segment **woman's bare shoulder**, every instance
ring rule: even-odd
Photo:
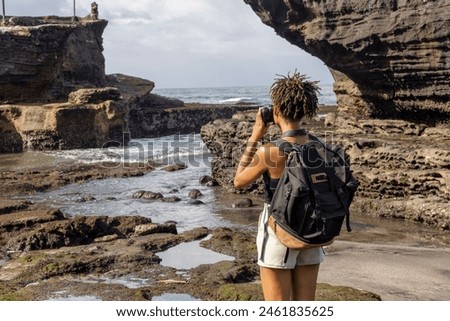
[[[265,163],[268,169],[275,168],[284,168],[285,156],[284,154],[275,144],[271,143],[267,143],[263,145],[262,145],[260,149],[262,154],[264,155]]]

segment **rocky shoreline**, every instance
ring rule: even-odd
[[[107,300],[148,300],[168,293],[187,294],[193,298],[204,300],[262,300],[255,257],[254,230],[222,228],[211,229],[200,227],[178,234],[175,222],[153,222],[148,218],[136,216],[70,216],[57,209],[17,199],[21,196],[54,189],[70,184],[112,177],[123,178],[146,175],[159,165],[146,163],[126,167],[72,164],[32,168],[1,173],[0,228],[0,300],[43,300],[73,297]],[[429,233],[428,242],[445,249],[449,247],[447,187],[440,179],[449,173],[445,161],[448,150],[437,148],[449,143],[445,129],[409,123],[370,121],[351,122],[334,114],[335,107],[323,106],[323,112],[328,112],[328,116],[318,118],[304,125],[310,129],[323,134],[333,132],[333,138],[345,143],[355,165],[355,173],[363,184],[353,205],[353,212],[368,217],[399,217],[431,226],[440,233]],[[249,196],[259,198],[259,185],[248,191],[234,191],[229,184],[233,170],[233,161],[239,158],[238,146],[245,140],[252,123],[253,112],[242,112],[229,119],[215,120],[202,128],[202,136],[208,146],[212,146],[210,137],[214,137],[215,146],[227,146],[219,149],[227,154],[217,154],[217,149],[211,148],[214,158],[212,170],[213,180],[222,186],[209,185],[228,194],[232,198],[245,200]],[[160,264],[159,253],[182,243],[188,243],[195,240],[201,241],[201,246],[232,257],[236,260],[201,265],[183,272]],[[381,300],[377,292],[360,290],[347,285],[334,286],[322,281],[318,291],[318,300]],[[380,237],[377,231],[342,235],[341,240],[366,244]],[[402,151],[412,149],[419,154],[422,148],[427,151],[427,156],[413,163]],[[123,285],[130,279],[144,281],[137,287]],[[396,237],[387,234],[381,236],[395,241]],[[278,134],[272,128],[267,139]],[[409,170],[414,165],[419,166],[416,170]],[[422,182],[422,189],[415,186]],[[431,147],[436,153],[428,153]],[[180,166],[172,170],[184,170]]]
[[[342,235],[339,242],[327,248],[330,264],[325,264],[317,296],[319,300],[440,299],[449,299],[450,197],[450,147],[448,73],[449,51],[441,40],[448,40],[448,4],[443,1],[413,1],[406,3],[376,1],[370,6],[341,2],[314,2],[245,0],[265,24],[274,28],[277,34],[324,61],[332,73],[338,106],[321,106],[321,116],[302,124],[309,130],[329,140],[342,143],[350,155],[355,175],[362,183],[351,209],[358,219],[354,233]],[[84,215],[71,216],[54,207],[22,200],[23,196],[99,179],[143,176],[157,168],[159,164],[143,163],[126,166],[65,163],[0,171],[0,300],[60,300],[69,298],[96,300],[149,300],[166,293],[184,294],[203,300],[262,300],[255,259],[254,230],[198,227],[180,234],[174,221],[156,222],[142,216]],[[235,191],[232,185],[235,168],[252,128],[256,105],[218,106],[186,105],[181,101],[152,94],[155,84],[151,81],[119,74],[106,75],[102,34],[108,22],[99,18],[97,12],[76,20],[54,17],[9,17],[0,35],[4,48],[0,53],[0,62],[6,66],[0,73],[0,153],[114,146],[125,146],[130,138],[198,132],[213,155],[211,185],[231,199],[243,200],[238,206],[251,206],[250,197],[261,203],[262,185],[260,181],[243,191]],[[234,257],[232,261],[226,260],[181,271],[161,264],[160,253],[179,244],[201,241],[201,246]],[[263,141],[274,140],[279,134],[273,126]],[[160,197],[144,191],[135,197]],[[371,291],[355,289],[355,283],[367,287]],[[427,228],[426,232],[414,235],[419,226]],[[183,170],[185,166],[176,166],[167,170]],[[398,221],[406,224],[392,229]],[[248,210],[256,213],[257,205]],[[381,225],[385,217],[388,227]]]
[[[34,168],[22,173],[16,172],[2,173],[1,179],[2,199],[0,205],[0,300],[45,300],[72,297],[87,298],[99,300],[150,300],[154,297],[169,293],[183,293],[202,300],[262,300],[255,257],[254,231],[224,228],[209,229],[201,227],[179,234],[173,222],[154,223],[148,218],[137,216],[69,216],[57,209],[53,209],[41,204],[19,200],[15,197],[56,188],[69,184],[110,177],[127,177],[143,175],[155,169],[155,164],[137,165],[126,168],[109,168],[96,165],[71,165],[65,164],[64,168]],[[211,237],[202,241],[201,246],[234,257],[235,261],[224,261],[213,264],[200,265],[181,274],[174,268],[161,265],[158,253],[182,243],[205,239],[207,235]],[[338,287],[321,283],[317,299],[330,300],[380,300],[376,294],[347,287]],[[122,285],[129,279],[146,281],[138,287]]]
[[[71,217],[56,209],[26,201],[20,201],[16,197],[54,189],[70,184],[111,177],[123,178],[144,175],[155,169],[158,164],[135,164],[126,168],[122,167],[91,165],[64,164],[60,166],[36,167],[25,170],[2,172],[0,190],[2,197],[0,201],[0,242],[2,249],[0,256],[0,299],[5,300],[44,300],[55,298],[62,291],[73,296],[89,296],[104,300],[146,300],[165,293],[185,293],[202,300],[262,300],[255,258],[254,232],[221,228],[214,229],[200,228],[178,234],[175,226],[172,222],[158,223],[142,217],[125,217],[109,218],[105,216],[81,216]],[[202,246],[235,257],[234,261],[203,265],[187,271],[188,276],[179,275],[176,269],[160,265],[158,253],[183,242],[202,239],[211,234],[211,239],[202,242]],[[321,284],[318,299],[371,300],[380,298],[375,294],[346,287],[337,287]],[[149,284],[135,290],[113,282],[131,277],[148,280]],[[105,279],[113,280],[106,284]]]
[[[450,231],[450,169],[448,160],[450,159],[450,130],[446,122],[435,126],[400,120],[359,119],[351,115],[339,113],[330,106],[323,106],[321,113],[326,113],[326,117],[318,117],[303,124],[306,129],[330,142],[343,144],[350,156],[354,175],[360,180],[361,186],[358,191],[353,206],[354,212],[381,217],[390,217],[408,220],[425,224],[441,230]],[[203,127],[201,133],[202,138],[213,154],[212,167],[212,175],[222,186],[232,192],[262,194],[262,183],[258,182],[243,191],[235,191],[232,184],[235,167],[241,156],[254,121],[254,112],[236,114],[232,119],[222,119],[214,121]],[[272,141],[279,137],[279,131],[272,125],[262,142]]]

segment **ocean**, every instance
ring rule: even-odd
[[[179,99],[187,103],[221,104],[250,103],[265,105],[270,105],[271,103],[269,94],[270,86],[244,86],[242,87],[227,87],[205,88],[156,88],[151,92],[160,95]],[[336,98],[332,84],[319,84],[320,88],[319,103],[326,105],[336,105]]]

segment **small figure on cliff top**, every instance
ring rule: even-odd
[[[93,20],[98,20],[98,6],[96,2],[92,2],[94,3],[91,3],[91,9],[90,18]]]

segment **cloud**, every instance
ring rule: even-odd
[[[5,10],[7,16],[39,16],[56,15],[65,10],[64,7],[68,5],[68,1],[44,0],[5,0]],[[69,11],[69,8],[66,9]]]
[[[326,83],[332,83],[330,74],[321,61],[313,57],[276,35],[274,31],[263,23],[243,0],[96,0],[99,7],[99,17],[109,21],[104,34],[104,43],[107,73],[122,73],[154,80],[157,86],[166,87],[194,87],[248,85],[266,85],[271,83],[277,74],[283,74],[296,69]],[[61,15],[69,16],[73,14],[73,0],[5,0],[11,11],[18,15]],[[89,14],[92,0],[76,0],[77,16],[85,16]]]

